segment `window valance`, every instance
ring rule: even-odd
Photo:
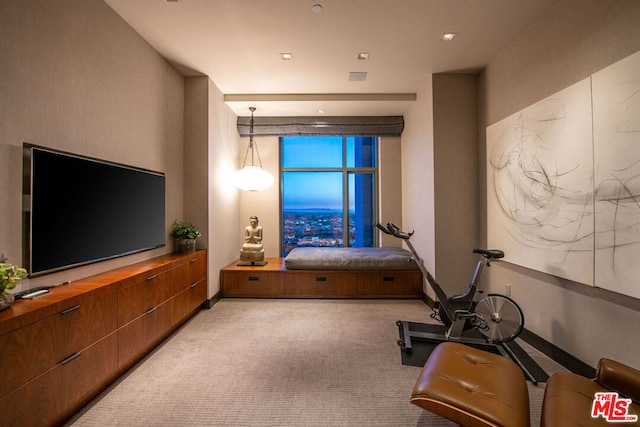
[[[400,136],[404,127],[404,121],[403,116],[364,116],[342,117],[317,117],[254,117],[254,136],[290,136],[341,135],[364,136]],[[249,136],[250,117],[238,117],[237,124],[238,133],[242,136]]]

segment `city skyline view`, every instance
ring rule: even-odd
[[[363,245],[370,245],[369,233],[366,228],[371,228],[371,218],[366,217],[374,212],[373,185],[374,181],[376,137],[308,136],[282,137],[282,210],[283,214],[282,235],[282,250],[285,257],[294,246],[344,246],[347,239],[346,246]],[[349,210],[348,229],[344,227],[344,209]]]

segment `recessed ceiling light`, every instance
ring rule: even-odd
[[[280,53],[281,59],[287,61],[293,60],[293,54],[291,53]]]
[[[446,41],[451,41],[456,35],[456,33],[454,32],[447,32],[442,35],[441,40]]]
[[[370,54],[369,52],[359,52],[357,56],[357,59],[360,60],[365,60],[363,61],[369,60]]]
[[[321,13],[323,9],[322,5],[318,4],[314,4],[311,9],[315,13]]]

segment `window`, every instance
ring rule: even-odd
[[[364,247],[375,246],[375,236],[377,164],[377,137],[335,136],[291,136],[281,138],[282,228],[282,253],[285,257],[295,246]]]

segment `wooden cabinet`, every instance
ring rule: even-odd
[[[207,297],[206,251],[199,251],[192,254],[170,254],[77,281],[51,290],[49,294],[33,300],[18,300],[11,308],[0,313],[0,360],[5,361],[0,372],[0,412],[6,425],[54,425],[62,423],[134,363],[151,350],[200,307]]]
[[[285,276],[285,295],[293,297],[298,297],[309,298],[318,295],[329,298],[336,298],[348,296],[351,283],[351,275],[347,273],[343,273],[300,270],[301,271],[289,270]]]
[[[121,287],[118,292],[118,326],[121,327],[163,303],[178,293],[179,283],[182,277],[186,275],[184,265],[180,265],[161,268],[152,269],[142,275],[132,284]]]
[[[47,371],[8,394],[0,398],[3,425],[10,426],[28,426],[59,425],[71,416],[105,387],[116,378],[117,366],[117,339],[114,333],[88,347],[74,356],[57,364]]]
[[[170,300],[150,309],[139,317],[118,330],[118,354],[119,366],[121,370],[125,370],[131,366],[143,355],[149,351],[171,331],[174,324],[174,301]]]
[[[188,261],[185,265],[186,272],[186,276],[188,280],[182,282],[182,287],[179,291],[190,287],[197,282],[206,277],[207,265],[206,252],[198,252],[188,257]]]
[[[198,309],[207,296],[207,283],[206,279],[207,263],[206,257],[204,252],[198,252],[189,257],[187,262],[184,266],[184,272],[177,288],[177,294],[174,299],[174,303],[175,323],[179,323],[188,317],[194,310]]]
[[[71,357],[93,343],[116,330],[116,294],[112,293],[104,296],[77,303],[63,304],[62,309],[58,312],[39,321],[0,336],[0,360],[9,361],[6,365],[12,369],[2,369],[0,375],[0,396],[5,394],[21,385],[26,378],[32,378],[44,372],[59,362]]]
[[[175,308],[174,306],[175,314],[175,323],[180,323],[182,320],[187,318],[193,311],[198,309],[206,298],[207,294],[207,280],[202,279],[194,283],[184,290],[174,298]]]
[[[221,272],[221,288],[223,296],[232,297],[240,296],[245,297],[278,297],[283,295],[284,291],[284,277],[282,273],[283,269],[282,259],[278,258],[268,258],[266,266],[237,266],[237,262],[224,268]]]
[[[238,266],[237,262],[229,265],[221,270],[221,288],[223,297],[308,298],[422,298],[423,279],[420,270],[285,270],[282,258],[269,258],[267,266]]]

